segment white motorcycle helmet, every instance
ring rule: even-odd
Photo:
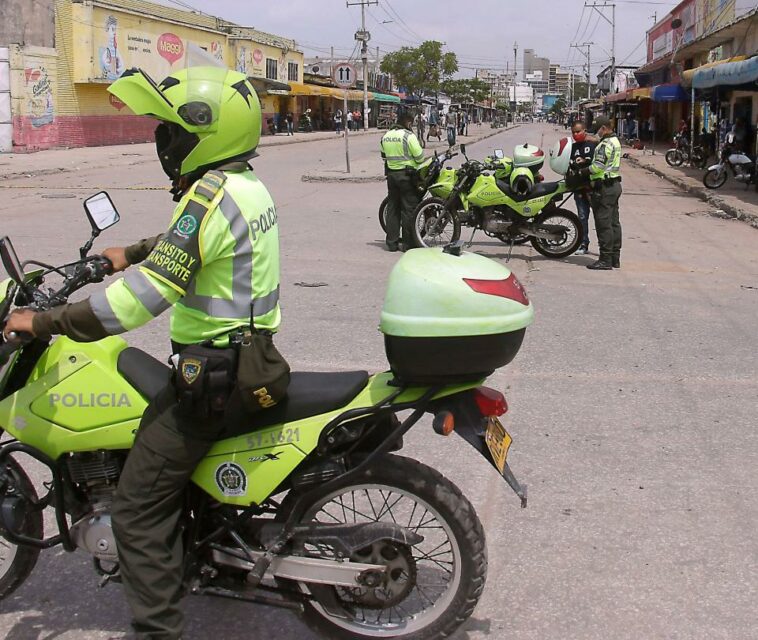
[[[557,141],[549,151],[549,164],[551,169],[556,173],[562,176],[566,174],[570,166],[572,146],[573,143],[571,138],[565,137]]]

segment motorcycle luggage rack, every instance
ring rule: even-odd
[[[28,455],[49,468],[52,476],[52,485],[47,494],[36,503],[34,507],[45,509],[52,501],[59,533],[48,538],[32,538],[12,530],[7,526],[2,509],[0,509],[0,528],[2,528],[4,537],[14,544],[44,549],[50,548],[61,544],[66,551],[72,551],[76,548],[71,539],[65,510],[63,480],[57,465],[53,459],[41,452],[25,444],[18,442],[11,442],[0,447],[0,469],[12,453],[22,453]]]

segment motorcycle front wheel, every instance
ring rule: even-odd
[[[461,225],[457,215],[447,210],[445,201],[437,197],[432,197],[421,201],[414,212],[414,240],[417,247],[430,248],[444,246],[459,239],[461,231]]]
[[[367,470],[315,498],[302,519],[302,523],[347,524],[366,522],[382,522],[398,524],[423,536],[422,543],[411,546],[389,541],[379,542],[358,551],[352,561],[387,565],[388,582],[377,588],[361,587],[350,588],[300,583],[295,583],[295,587],[312,598],[305,605],[304,616],[308,624],[331,638],[401,638],[405,640],[431,640],[450,636],[472,613],[482,593],[486,579],[487,559],[484,530],[472,506],[456,486],[435,470],[414,460],[396,455],[387,455],[378,460]],[[313,557],[331,557],[328,549],[305,544],[298,552]],[[280,514],[285,516],[293,506],[295,496],[291,494],[282,502]]]
[[[669,165],[673,167],[677,167],[682,165],[684,161],[684,157],[682,153],[677,149],[671,149],[666,152],[665,156],[665,160]]]
[[[566,209],[558,208],[540,217],[534,224],[535,230],[542,230],[558,234],[559,238],[552,240],[534,237],[531,238],[531,243],[535,250],[546,257],[556,259],[564,258],[576,252],[582,242],[582,230],[581,221],[574,213]]]
[[[703,182],[704,186],[710,189],[717,189],[723,186],[727,180],[728,176],[725,169],[716,168],[707,171],[703,178]]]
[[[43,519],[41,509],[33,509],[29,503],[35,503],[39,500],[33,485],[22,467],[14,459],[8,459],[4,469],[0,469],[0,474],[7,474],[8,481],[3,492],[0,496],[0,500],[9,499],[24,498],[23,508],[24,512],[18,532],[29,537],[39,539],[43,538]],[[30,574],[35,566],[41,549],[25,546],[20,546],[8,541],[0,532],[0,600],[4,599],[17,589],[26,579]]]

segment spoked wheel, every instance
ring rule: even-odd
[[[471,615],[484,587],[487,563],[484,531],[472,506],[453,484],[436,471],[418,462],[398,456],[388,455],[377,461],[370,469],[316,499],[306,512],[302,521],[330,524],[381,522],[398,524],[424,537],[421,543],[411,546],[388,540],[378,542],[358,551],[350,561],[383,565],[386,569],[384,582],[376,587],[356,586],[351,588],[297,583],[297,589],[312,596],[304,611],[308,621],[332,638],[402,638],[408,640],[429,640],[447,637]],[[298,553],[318,557],[333,557],[331,549],[306,545]],[[293,501],[289,495],[281,507],[281,513],[288,513]]]
[[[670,166],[677,167],[682,165],[684,161],[684,157],[681,151],[677,149],[671,149],[666,152],[665,156],[665,160]]]
[[[727,171],[724,169],[715,168],[717,169],[712,169],[706,172],[703,178],[704,187],[705,186],[710,189],[718,189],[724,185],[728,178]]]
[[[530,237],[526,234],[518,234],[512,237],[511,237],[503,233],[495,234],[495,237],[505,244],[510,244],[512,241],[514,245],[521,245],[525,244],[530,241]]]
[[[534,224],[535,230],[546,231],[555,235],[555,239],[550,239],[531,237],[531,243],[535,250],[546,257],[558,259],[574,254],[582,242],[582,228],[580,220],[573,212],[562,208],[558,208],[553,211],[540,217]]]
[[[387,208],[389,197],[385,197],[381,203],[378,210],[379,220],[382,230],[386,233],[386,222]]]
[[[19,546],[9,541],[0,532],[0,599],[7,597],[21,585],[30,574],[36,564],[40,550],[35,548],[24,546]],[[37,500],[37,495],[33,485],[19,464],[10,458],[4,468],[0,468],[0,475],[7,474],[8,480],[4,491],[0,495],[0,499],[14,500],[25,497]],[[43,538],[43,520],[41,510],[32,510],[23,505],[24,512],[18,532],[33,538]]]
[[[440,198],[434,197],[423,200],[416,209],[414,216],[414,239],[417,247],[440,247],[456,241],[460,238],[461,228],[460,222],[455,214],[446,210],[445,201]]]

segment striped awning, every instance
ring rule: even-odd
[[[758,55],[746,60],[731,62],[702,69],[696,69],[692,79],[692,86],[697,89],[706,89],[718,86],[740,86],[758,81]]]

